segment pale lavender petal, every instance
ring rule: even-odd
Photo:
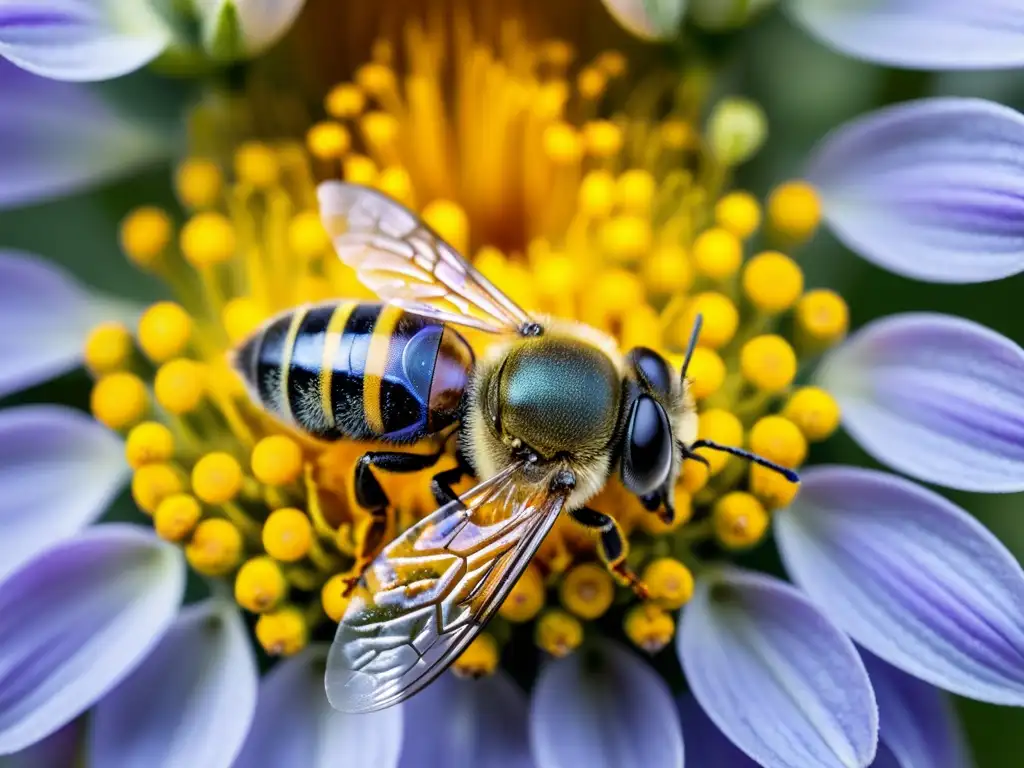
[[[340,764],[378,768],[395,768],[398,764],[402,738],[403,705],[395,706],[372,714],[358,715],[340,713],[329,706],[324,687],[327,646],[312,646],[296,656],[278,663],[261,682],[255,717],[243,749],[233,768],[263,768],[267,766],[301,766],[305,768],[334,768]]]
[[[122,487],[128,475],[121,439],[82,412],[61,406],[18,406],[0,411],[0,527],[0,581],[47,547],[73,534],[99,517]]]
[[[865,768],[875,757],[878,727],[877,710],[867,673],[852,643],[792,586],[764,575],[730,568],[715,572],[698,582],[693,599],[683,611],[676,646],[693,694],[714,723],[745,753],[766,768]]]
[[[479,680],[462,680],[451,674],[443,675],[405,704],[405,727],[400,768],[449,768],[453,766],[472,766],[476,768],[534,768],[529,749],[527,696],[500,670],[495,675]]]
[[[575,768],[580,765],[595,768],[682,768],[684,761],[682,733],[669,690],[662,679],[634,653],[608,640],[594,647],[548,663],[535,683],[530,710],[530,736],[536,768]]]
[[[159,55],[171,40],[170,30],[159,14],[150,7],[150,0],[0,0],[0,55],[33,73],[58,80],[87,81],[111,79],[138,69]]]
[[[971,283],[998,279],[1024,271],[1024,117],[1010,108],[980,99],[929,98],[885,108],[839,127],[814,150],[806,176],[821,192],[824,216],[838,237],[851,249],[887,270],[913,278],[941,283]]]
[[[849,467],[814,467],[803,472],[801,490],[793,504],[776,516],[776,538],[789,573],[833,621],[869,651],[921,679],[964,696],[1000,704],[1024,705],[1024,573],[1014,558],[988,530],[956,505],[915,483],[883,472]]]
[[[708,717],[692,694],[686,694],[677,700],[689,764],[701,768],[758,768],[758,764],[751,759],[731,742]]]
[[[642,39],[652,41],[661,41],[670,40],[679,33],[683,18],[686,12],[689,0],[603,0],[604,5],[613,18],[626,30]]]
[[[848,55],[878,63],[916,69],[992,69],[1024,66],[1024,6],[1014,0],[789,0],[785,5],[794,19],[806,29],[829,45]]]
[[[0,768],[65,768],[76,765],[77,756],[81,747],[83,727],[80,720],[76,720],[42,740],[19,752],[5,756],[0,756]]]
[[[156,538],[150,530],[128,525],[102,525],[87,530],[76,538],[52,547],[0,585],[0,698],[0,754],[14,753],[48,736],[83,712],[113,688],[150,652],[173,621],[183,593],[185,571],[179,549]]]
[[[247,58],[262,52],[274,44],[288,31],[303,8],[305,0],[196,0],[200,12],[204,47],[214,58],[224,60]]]
[[[900,768],[968,768],[971,764],[966,744],[950,699],[944,692],[901,671],[865,651],[862,656],[869,674],[879,707],[880,727],[880,738],[898,758]]]
[[[89,768],[119,768],[126,765],[173,768],[177,766],[201,766],[205,768],[229,768],[240,751],[252,724],[257,700],[258,672],[248,633],[236,605],[219,597],[185,608],[151,654],[124,681],[95,707],[91,720]]]
[[[817,375],[817,381],[834,395],[842,409],[843,426],[873,457],[895,469],[930,483],[969,491],[1008,492],[1024,490],[1024,351],[1016,343],[985,327],[957,317],[925,313],[908,313],[883,318],[864,327],[826,358]]]
[[[0,104],[4,105],[0,118],[0,209],[29,204],[54,196],[64,195],[145,167],[165,158],[174,150],[174,142],[160,130],[124,115],[104,100],[98,92],[85,86],[54,81],[32,75],[0,59]]]

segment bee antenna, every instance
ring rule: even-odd
[[[774,471],[786,478],[790,482],[799,484],[799,475],[792,470],[770,461],[758,455],[740,448],[720,444],[710,440],[701,440],[696,441],[685,449],[684,454],[691,453],[700,448],[707,448],[739,457]]]
[[[703,322],[702,314],[698,313],[695,318],[694,324],[691,332],[683,362],[680,375],[681,380],[685,380],[688,368],[700,334]]]

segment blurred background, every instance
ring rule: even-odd
[[[1024,108],[1024,79],[1016,72],[938,74],[896,71],[861,63],[831,52],[791,25],[778,10],[771,10],[746,30],[703,37],[708,55],[723,63],[725,74],[720,86],[722,92],[753,98],[765,108],[771,131],[765,148],[740,171],[739,184],[761,195],[779,181],[800,176],[809,149],[831,129],[847,119],[883,105],[929,95],[983,96],[1019,109]],[[32,207],[0,212],[0,246],[33,252],[60,263],[84,281],[109,294],[147,301],[160,296],[160,284],[130,267],[118,249],[117,224],[130,209],[144,203],[175,209],[170,180],[175,147],[169,143],[167,161],[97,190]],[[924,284],[891,275],[855,256],[823,230],[799,255],[810,286],[833,286],[849,300],[854,328],[880,315],[906,310],[935,310],[958,314],[983,323],[1020,343],[1024,338],[1024,311],[1012,311],[1024,285],[1022,276],[986,284],[946,286]],[[960,699],[959,707],[979,768],[1018,765],[1024,725],[1024,710],[997,707]],[[169,138],[180,128],[181,116],[195,94],[191,85],[142,72],[99,86],[115,101],[167,129]],[[1021,561],[1024,557],[1024,495],[976,495],[943,491],[985,523]],[[88,376],[79,371],[19,397],[17,401],[64,402],[87,408]],[[817,449],[811,461],[875,464],[841,432]],[[126,497],[115,514],[128,515],[132,505]]]

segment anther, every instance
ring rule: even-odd
[[[728,230],[720,228],[711,228],[701,233],[694,242],[692,249],[693,260],[696,271],[714,280],[724,280],[736,274],[742,261],[743,253],[742,244],[738,237]]]
[[[761,208],[756,198],[748,192],[738,191],[729,193],[720,199],[714,208],[715,220],[718,225],[742,239],[747,239],[756,232],[761,222]]]
[[[789,468],[796,468],[805,460],[807,452],[807,443],[802,433],[794,423],[785,417],[776,415],[768,415],[758,420],[750,430],[748,439],[751,451],[768,460]]]
[[[743,427],[741,422],[733,413],[723,409],[711,409],[701,414],[698,425],[698,438],[726,445],[741,445],[743,441]],[[714,476],[723,470],[730,458],[728,454],[704,449],[700,449],[698,453],[708,461],[710,475]],[[684,469],[689,472],[692,465],[688,463]]]
[[[260,189],[270,188],[278,183],[280,169],[277,155],[273,149],[267,145],[259,142],[252,141],[242,144],[235,153],[234,160],[235,174],[241,182]]]
[[[681,562],[672,558],[665,557],[653,561],[643,570],[642,579],[648,587],[650,599],[667,610],[676,610],[691,600],[694,588],[694,578],[688,567]]]
[[[167,463],[154,463],[144,465],[134,472],[131,484],[131,491],[133,499],[141,510],[150,515],[154,514],[162,501],[170,496],[180,493],[184,490],[182,479],[176,469]]]
[[[624,632],[632,643],[649,654],[656,654],[667,646],[675,634],[675,624],[672,618],[662,607],[649,603],[644,603],[635,606],[628,611],[624,620]]]
[[[147,464],[169,461],[173,457],[175,447],[174,438],[170,430],[161,423],[150,421],[136,425],[128,434],[125,445],[125,454],[127,462],[132,469],[137,469]]]
[[[194,267],[201,268],[220,264],[228,261],[234,257],[237,245],[235,231],[230,221],[222,214],[214,212],[199,212],[187,221],[180,233],[179,240],[182,253],[185,259]]]
[[[336,623],[340,622],[344,616],[351,599],[345,595],[347,588],[347,577],[343,574],[334,574],[324,585],[321,590],[321,601],[325,614]]]
[[[612,604],[615,587],[613,579],[605,567],[592,563],[585,563],[576,566],[563,576],[559,589],[561,603],[568,611],[585,620],[593,620],[604,614]]]
[[[545,588],[543,578],[536,566],[531,564],[523,573],[504,601],[499,610],[500,615],[507,620],[516,623],[520,623],[530,621],[538,614],[545,604]]]
[[[731,341],[735,334],[739,323],[739,315],[735,304],[723,294],[715,292],[706,292],[695,295],[690,301],[677,326],[677,339],[682,346],[687,343],[698,314],[703,316],[703,330],[698,341],[699,345],[715,349],[719,349]]]
[[[178,493],[165,497],[156,508],[153,516],[154,520],[154,528],[157,534],[166,541],[177,543],[183,541],[191,535],[201,518],[201,509],[196,499],[189,494]]]
[[[766,314],[776,314],[789,309],[795,304],[803,290],[804,278],[801,269],[790,257],[776,251],[767,251],[754,256],[745,267],[742,280],[744,293],[753,306]]]
[[[147,206],[135,209],[125,217],[120,226],[120,241],[121,249],[135,265],[146,269],[154,267],[169,245],[172,235],[172,224],[167,212],[155,207]]]
[[[98,421],[111,429],[122,430],[134,425],[144,417],[149,405],[149,398],[144,384],[138,376],[125,372],[114,372],[101,377],[95,384],[91,392],[90,407],[91,412]]]
[[[816,442],[824,440],[831,436],[838,427],[840,420],[840,409],[838,404],[828,392],[818,387],[804,387],[794,392],[783,409],[783,415],[794,423],[809,441]]]
[[[206,391],[206,370],[202,364],[186,358],[179,358],[165,363],[158,369],[154,379],[154,392],[157,402],[170,413],[177,415],[187,414],[196,410],[202,402]]]
[[[790,181],[780,185],[771,192],[767,205],[769,221],[773,232],[792,242],[801,242],[812,236],[820,223],[821,215],[821,201],[816,189],[809,183],[801,181]]]
[[[768,526],[769,518],[767,511],[758,499],[749,493],[734,491],[720,498],[713,507],[712,519],[716,537],[725,547],[738,549],[752,546],[761,540]]]
[[[139,344],[145,354],[154,362],[161,363],[183,354],[188,345],[192,330],[192,320],[188,313],[178,304],[168,301],[163,301],[152,305],[145,311],[140,319],[138,329]]]
[[[196,210],[211,208],[216,204],[220,197],[223,185],[223,178],[219,166],[211,160],[200,158],[189,158],[180,164],[175,175],[175,188],[179,199],[183,206]]]
[[[295,562],[307,556],[313,545],[313,532],[310,518],[302,511],[296,508],[289,507],[276,510],[268,517],[263,526],[262,537],[264,547],[271,556],[284,562]]]
[[[579,647],[583,640],[583,627],[579,620],[567,612],[556,609],[551,609],[543,613],[538,619],[535,626],[535,639],[538,646],[547,653],[557,658],[565,657]]]
[[[192,488],[197,497],[209,504],[217,505],[226,503],[234,499],[241,490],[244,478],[238,461],[226,452],[211,452],[199,459],[192,470]]]
[[[291,656],[301,651],[307,645],[309,630],[306,620],[297,608],[289,606],[272,612],[261,614],[255,626],[255,633],[258,641],[268,655],[275,656]]]
[[[251,467],[255,478],[266,485],[277,486],[288,485],[297,481],[301,476],[303,468],[303,456],[299,444],[290,437],[283,435],[271,435],[259,441],[253,449],[251,457]]]
[[[237,527],[226,519],[213,518],[200,521],[185,549],[186,558],[193,569],[201,574],[209,576],[223,576],[234,570],[240,562],[243,546],[242,537]]]
[[[102,375],[124,369],[130,361],[133,349],[132,338],[127,328],[122,323],[108,322],[99,325],[92,330],[86,341],[84,352],[84,362],[94,375]]]
[[[797,373],[797,357],[791,345],[779,335],[762,335],[754,338],[744,344],[740,352],[740,368],[744,378],[760,390],[767,393],[776,393],[784,391],[791,384]]]
[[[497,667],[500,659],[498,646],[493,636],[485,632],[478,635],[454,662],[451,670],[460,677],[475,679],[487,676],[493,673]]]
[[[287,597],[288,584],[278,564],[271,557],[261,556],[250,559],[242,565],[236,576],[234,590],[236,602],[242,607],[254,613],[263,613],[274,609]]]
[[[642,262],[641,266],[645,282],[652,292],[664,295],[672,295],[684,293],[690,288],[693,282],[693,271],[684,249],[677,245],[666,245],[655,248]]]

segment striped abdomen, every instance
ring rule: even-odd
[[[396,443],[413,442],[442,430],[458,418],[459,405],[473,366],[473,353],[464,339],[455,331],[436,320],[382,304],[349,301],[297,308],[268,322],[239,348],[234,364],[248,384],[252,398],[272,415],[321,439],[379,439]]]

